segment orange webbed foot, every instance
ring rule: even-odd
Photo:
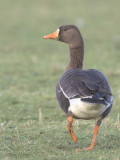
[[[95,141],[98,133],[99,127],[97,124],[94,129],[94,133],[92,142],[90,146],[91,147],[80,149],[76,149],[76,151],[89,150],[93,149],[94,145],[95,145]]]
[[[74,143],[78,142],[77,141],[77,138],[73,130],[72,123],[73,123],[73,119],[70,115],[70,117],[68,117],[68,122],[67,126],[72,139],[73,139]]]

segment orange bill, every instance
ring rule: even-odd
[[[59,30],[58,28],[56,32],[55,30],[55,32],[48,35],[46,35],[45,34],[44,39],[58,39],[59,35]]]

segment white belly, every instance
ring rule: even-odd
[[[69,100],[70,102],[69,112],[70,110],[73,114],[75,116],[78,118],[83,119],[93,119],[100,118],[102,113],[109,107],[106,105],[93,103],[89,103],[81,101],[80,98],[75,98],[77,99],[71,99]]]

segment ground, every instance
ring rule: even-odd
[[[120,4],[119,0],[103,0],[99,1],[93,0],[88,1],[82,0],[68,0],[64,1],[52,0],[38,0],[34,1],[30,0],[23,0],[19,1],[13,0],[1,0],[0,3],[0,160],[80,160],[120,160],[120,107],[119,103],[120,99],[120,22],[119,18],[120,12],[119,6]],[[103,72],[107,77],[111,87],[114,99],[113,107],[111,112],[101,125],[94,149],[89,151],[81,151],[76,153],[74,149],[79,148],[88,147],[91,143],[94,125],[94,121],[74,120],[74,124],[75,132],[78,137],[78,143],[74,144],[70,137],[66,126],[67,124],[67,119],[64,113],[59,107],[56,101],[55,92],[56,83],[64,71],[69,59],[69,52],[67,44],[51,40],[44,40],[42,36],[54,32],[57,28],[64,24],[74,24],[78,26],[83,36],[85,45],[84,68],[94,68]]]

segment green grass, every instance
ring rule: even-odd
[[[93,0],[65,0],[38,0],[34,1],[30,0],[22,0],[18,1],[14,0],[0,0],[0,160],[85,160],[120,160],[120,122],[119,118],[120,112],[120,46],[120,17],[119,0],[103,0],[99,1]],[[85,51],[84,68],[95,68],[103,72],[107,77],[111,86],[114,98],[114,103],[113,108],[110,114],[103,122],[100,128],[95,147],[90,151],[83,151],[76,153],[74,149],[79,148],[87,147],[90,145],[92,138],[92,131],[94,127],[94,121],[74,120],[74,124],[75,132],[79,139],[77,144],[73,143],[70,137],[66,126],[67,120],[65,115],[57,105],[55,95],[55,90],[56,82],[62,74],[68,62],[68,47],[66,44],[50,40],[43,40],[43,36],[56,30],[59,26],[64,24],[76,24],[79,28],[84,38],[85,46]],[[40,108],[42,115],[42,123],[40,123],[39,116],[39,112]]]

